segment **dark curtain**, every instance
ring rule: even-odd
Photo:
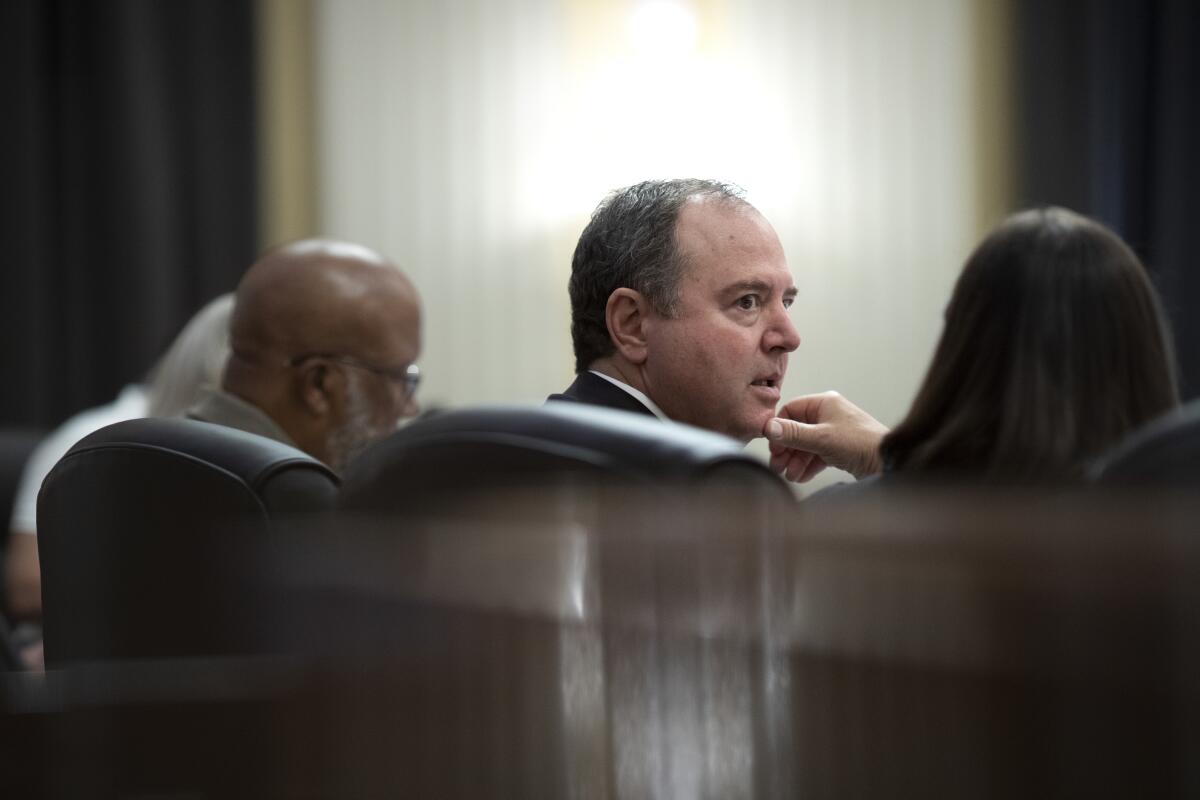
[[[256,248],[253,4],[245,0],[3,0],[0,4],[0,97],[5,129],[0,165],[3,194],[0,234],[4,263],[0,304],[4,374],[0,423],[49,425],[82,408],[110,401],[124,384],[140,378],[190,315],[211,297],[232,289]]]
[[[1200,396],[1200,262],[1191,235],[1200,220],[1200,4],[1192,0],[1016,0],[1018,185],[1021,206],[1057,203],[1094,216],[1116,229],[1145,260],[1161,292],[1174,329],[1185,397]]]

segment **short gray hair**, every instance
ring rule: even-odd
[[[640,292],[660,315],[674,316],[682,262],[674,234],[681,207],[692,197],[710,197],[738,204],[746,204],[740,187],[711,180],[679,179],[642,182],[613,192],[600,203],[580,237],[573,255],[569,290],[572,314],[571,326],[576,372],[583,372],[596,360],[611,354],[614,350],[606,323],[606,305],[613,291],[624,286]]]

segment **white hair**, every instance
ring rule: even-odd
[[[147,390],[147,417],[166,417],[180,415],[189,409],[197,400],[202,389],[219,385],[229,350],[229,325],[234,303],[233,294],[224,294],[210,302],[194,315],[161,357],[151,372]]]

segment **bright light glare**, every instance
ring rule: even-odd
[[[803,151],[808,138],[785,120],[780,90],[731,54],[721,58],[690,58],[677,70],[664,65],[653,70],[635,61],[604,61],[574,83],[548,127],[547,145],[532,153],[522,172],[529,176],[530,202],[539,209],[534,218],[576,222],[590,212],[601,197],[613,189],[649,178],[667,178],[696,175],[732,180],[752,190],[754,203],[773,208],[794,194],[799,183],[797,150]]]
[[[789,213],[803,179],[811,179],[810,128],[793,124],[786,111],[784,82],[793,78],[768,72],[756,61],[754,47],[730,47],[718,38],[705,44],[704,52],[696,44],[698,27],[709,20],[684,3],[654,0],[637,5],[632,16],[610,16],[618,31],[628,24],[623,42],[604,37],[597,25],[581,34],[577,50],[591,57],[575,62],[557,90],[553,116],[537,127],[537,145],[522,152],[522,192],[517,202],[528,209],[526,218],[555,230],[570,231],[572,240],[599,200],[611,190],[646,179],[696,176],[731,180],[747,188],[755,205],[781,213]],[[630,37],[653,52],[631,52]],[[801,162],[810,165],[801,176]],[[686,49],[672,54],[669,47]]]
[[[694,13],[686,4],[670,0],[646,0],[637,6],[629,20],[629,36],[636,51],[641,55],[651,57],[667,57],[689,52],[695,47],[698,36],[698,26]]]

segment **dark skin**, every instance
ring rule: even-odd
[[[302,450],[338,469],[342,460],[331,441],[333,433],[348,424],[369,425],[368,438],[377,438],[395,428],[398,419],[416,413],[415,402],[385,376],[322,357],[309,358],[289,367],[289,361],[310,354],[334,354],[385,369],[400,369],[416,361],[420,353],[420,307],[415,288],[401,271],[368,249],[349,244],[308,239],[270,251],[250,268],[239,285],[231,327],[232,352],[223,377],[222,389],[253,404],[271,416]],[[369,418],[352,419],[350,394],[355,383],[365,395]]]

